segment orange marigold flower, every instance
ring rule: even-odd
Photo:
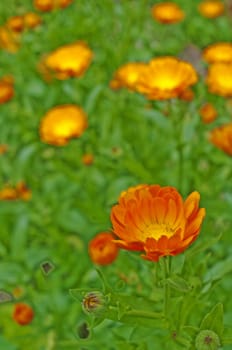
[[[128,63],[122,66],[118,69],[114,75],[113,79],[110,83],[110,87],[113,89],[117,89],[122,87],[126,87],[129,89],[134,90],[139,77],[144,70],[146,69],[147,65],[143,63],[137,62],[133,63]]]
[[[89,48],[86,43],[82,42],[78,42],[73,44],[63,46],[57,49],[53,52],[46,56],[41,62],[41,71],[43,71],[44,75],[49,78],[49,75],[54,75],[58,79],[62,79],[60,80],[66,79],[72,77],[78,77],[82,76],[89,66],[93,56],[92,52]]]
[[[37,10],[43,11],[45,12],[53,10],[57,8],[64,8],[71,4],[74,1],[72,0],[34,0],[34,5]]]
[[[8,148],[8,146],[4,144],[0,144],[0,155],[5,154],[7,152]]]
[[[215,63],[210,66],[208,72],[206,79],[206,82],[208,86],[209,92],[214,93],[224,97],[231,97],[232,95],[232,61],[229,65],[229,63]]]
[[[34,313],[32,307],[24,303],[18,303],[14,305],[13,318],[17,323],[21,325],[25,325],[30,324],[34,317]]]
[[[82,158],[82,162],[83,164],[88,166],[93,164],[94,160],[94,158],[93,154],[89,153],[87,153],[83,155]]]
[[[118,247],[114,242],[114,236],[110,233],[106,232],[102,232],[102,233],[97,234],[89,243],[88,249],[91,260],[95,263],[101,265],[106,265],[110,264],[117,258],[118,252]]]
[[[0,200],[14,200],[21,199],[26,201],[30,199],[31,197],[31,192],[26,186],[24,182],[19,182],[14,188],[8,185],[7,185],[1,190],[0,191]]]
[[[13,98],[14,93],[13,80],[12,78],[12,81],[10,77],[2,77],[4,78],[0,79],[0,104],[4,103],[8,101]]]
[[[205,103],[200,109],[199,111],[201,118],[204,123],[208,124],[212,122],[216,119],[217,115],[217,111],[214,106],[210,103]]]
[[[164,56],[166,57],[161,57],[151,60],[145,71],[139,76],[138,81],[136,85],[136,90],[141,93],[145,94],[149,99],[158,100],[168,99],[178,97],[188,88],[192,85],[196,83],[198,78],[195,70],[191,64],[181,60],[174,57]]]
[[[178,5],[172,2],[165,2],[154,5],[151,10],[153,18],[159,22],[162,23],[167,24],[171,24],[179,22],[185,17],[184,13]]]
[[[18,51],[20,43],[20,38],[19,33],[14,32],[5,27],[0,27],[0,48],[1,48],[11,53],[14,53]]]
[[[36,27],[41,24],[42,20],[40,16],[38,14],[31,12],[26,13],[23,17],[24,21],[24,27],[27,28],[32,29]]]
[[[198,9],[202,16],[212,19],[222,15],[223,14],[225,9],[224,5],[221,1],[215,0],[211,0],[207,1],[208,0],[201,2],[198,7]]]
[[[142,257],[149,260],[158,261],[160,257],[170,255],[174,256],[184,251],[198,236],[202,222],[205,216],[205,209],[199,207],[200,194],[196,191],[191,193],[184,202],[181,196],[175,188],[170,186],[162,187],[158,185],[141,185],[130,188],[123,192],[119,198],[119,203],[112,208],[111,217],[114,232],[120,239],[115,241],[119,247],[129,250],[141,251],[144,253]]]
[[[24,21],[23,16],[13,16],[8,19],[6,23],[6,27],[10,29],[11,31],[20,33],[21,32],[23,31],[24,27]]]
[[[232,123],[229,123],[211,130],[210,137],[210,141],[217,147],[222,150],[227,154],[231,156],[232,156]]]
[[[79,137],[83,133],[87,126],[87,117],[83,110],[79,107],[75,105],[62,105],[53,108],[46,113],[41,122],[40,127],[40,136],[42,141],[46,143],[58,146],[62,146],[68,143],[71,138]]]
[[[226,43],[221,42],[223,43],[216,43],[211,45],[204,49],[203,54],[203,59],[209,63],[214,63],[221,62],[228,63],[232,63],[232,44],[224,42]]]

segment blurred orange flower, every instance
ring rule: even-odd
[[[114,238],[114,236],[110,233],[106,232],[102,232],[102,233],[97,234],[89,243],[88,249],[91,260],[95,263],[101,265],[106,265],[110,264],[117,258],[118,252],[118,246],[113,242]]]
[[[174,256],[184,251],[198,236],[202,222],[205,216],[205,209],[199,207],[200,194],[196,191],[191,193],[184,202],[181,196],[175,188],[170,186],[162,187],[158,185],[141,185],[132,187],[122,193],[119,198],[119,203],[112,207],[111,218],[114,233],[121,239],[115,241],[119,247],[129,250],[144,251],[143,258],[154,261],[158,261],[160,257],[170,255]]]
[[[210,141],[217,147],[222,150],[227,154],[231,156],[232,156],[232,123],[229,123],[216,128],[212,130],[211,129],[210,137]]]
[[[8,146],[4,144],[0,144],[0,155],[5,154],[7,152],[8,148]]]
[[[6,23],[6,27],[10,29],[11,31],[15,32],[19,32],[19,33],[23,31],[24,27],[24,21],[22,16],[13,16],[8,19]]]
[[[6,76],[7,77],[2,77],[0,80],[0,104],[4,103],[8,101],[13,98],[14,93],[13,78],[9,76],[8,77]]]
[[[93,164],[94,160],[94,158],[93,154],[89,153],[85,153],[87,154],[84,154],[82,158],[82,162],[83,164],[88,166]]]
[[[206,82],[208,86],[209,92],[214,93],[224,97],[231,97],[232,95],[232,61],[229,65],[229,63],[213,63],[209,68],[208,73],[206,78]]]
[[[36,27],[41,24],[42,20],[40,16],[37,14],[32,12],[28,12],[23,16],[24,24],[24,28],[34,29]]]
[[[165,56],[151,60],[146,70],[140,74],[136,87],[137,91],[146,95],[149,99],[156,100],[160,100],[173,98],[178,97],[188,88],[192,85],[196,83],[198,79],[197,74],[192,65],[186,62],[181,60],[174,57]]]
[[[71,4],[74,1],[72,0],[34,0],[34,7],[38,10],[46,12],[49,11],[53,10],[57,8],[64,8]]]
[[[13,318],[17,323],[21,325],[25,325],[30,324],[34,317],[34,313],[32,307],[24,303],[18,303],[14,305]]]
[[[1,27],[0,28],[0,48],[1,48],[11,53],[14,53],[18,51],[20,43],[20,34],[12,31],[7,28],[3,26]]]
[[[39,67],[41,71],[45,78],[49,79],[53,76],[60,80],[66,79],[72,77],[78,77],[82,76],[89,66],[93,56],[92,52],[89,48],[86,43],[82,42],[76,42],[76,43],[63,46],[57,49],[43,58],[41,62]]]
[[[68,143],[71,138],[79,137],[83,133],[87,126],[87,117],[83,110],[79,107],[75,105],[63,105],[55,107],[49,110],[43,118],[40,125],[40,136],[42,141],[46,143],[58,146],[62,146]]]
[[[147,66],[145,63],[136,62],[134,63],[128,63],[120,67],[116,72],[111,82],[110,83],[110,87],[113,89],[118,89],[122,87],[125,87],[129,89],[134,90],[139,77],[144,70],[145,70]]]
[[[12,186],[7,185],[1,190],[0,191],[0,200],[14,200],[21,199],[26,201],[30,199],[31,197],[31,192],[26,186],[24,182],[19,182],[14,189]]]
[[[198,5],[198,9],[202,16],[212,19],[217,17],[223,14],[225,9],[225,8],[224,4],[220,1],[216,0],[211,0],[207,1],[207,0],[202,2]]]
[[[232,63],[232,44],[230,43],[223,42],[221,43],[216,43],[211,45],[204,49],[203,54],[203,59],[209,63],[214,63],[221,62],[228,63]]]
[[[178,5],[172,2],[162,2],[164,3],[159,3],[153,6],[151,10],[153,18],[159,22],[162,23],[167,24],[171,24],[179,22],[185,17],[184,13]]]
[[[217,111],[214,106],[210,103],[205,103],[200,109],[199,111],[201,118],[204,123],[208,124],[212,122],[216,119],[217,115]]]

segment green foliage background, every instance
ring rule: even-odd
[[[204,316],[218,301],[224,304],[224,324],[232,324],[231,274],[232,267],[231,248],[232,209],[231,159],[208,142],[208,131],[215,126],[231,121],[231,107],[227,100],[208,94],[202,75],[195,89],[196,97],[191,103],[183,102],[184,112],[174,102],[175,118],[164,116],[163,112],[167,107],[166,102],[149,104],[143,97],[125,90],[113,91],[108,86],[115,71],[120,65],[132,61],[148,61],[154,57],[162,55],[180,56],[190,44],[202,49],[211,43],[232,40],[232,19],[229,15],[210,20],[201,17],[197,10],[198,1],[176,1],[186,11],[186,19],[178,24],[166,26],[157,23],[151,18],[150,7],[158,1],[134,0],[99,0],[77,1],[65,9],[41,14],[44,23],[35,30],[23,33],[21,49],[15,55],[0,50],[0,75],[12,74],[15,80],[15,96],[11,101],[0,106],[0,143],[9,145],[9,151],[0,158],[0,184],[2,188],[7,181],[13,185],[22,179],[32,191],[32,199],[27,202],[0,202],[0,289],[11,293],[18,285],[24,289],[24,294],[20,300],[29,303],[35,311],[35,318],[29,326],[21,327],[12,320],[13,302],[0,305],[0,347],[5,350],[37,350],[84,349],[130,350],[154,349],[154,342],[157,349],[175,348],[168,343],[170,336],[155,329],[137,328],[106,320],[94,330],[94,334],[88,339],[79,339],[78,328],[86,319],[80,305],[69,294],[69,289],[81,287],[90,288],[100,288],[101,283],[87,252],[88,241],[97,233],[111,228],[109,217],[111,206],[116,202],[120,192],[130,186],[142,183],[178,186],[178,158],[177,141],[178,123],[182,124],[185,144],[181,191],[184,196],[195,190],[201,192],[201,206],[206,208],[207,214],[199,239],[185,254],[176,258],[176,265],[183,277],[192,276],[195,292],[188,297],[198,299],[198,308],[190,313],[190,324],[198,326]],[[86,41],[94,53],[94,60],[82,78],[46,83],[38,72],[37,65],[42,55],[58,47],[79,40]],[[88,115],[89,127],[81,137],[60,148],[41,143],[38,132],[40,120],[47,111],[55,105],[73,103],[80,105]],[[154,304],[160,300],[160,290],[153,288],[154,264],[143,261],[133,253],[121,251],[118,260],[103,269],[106,279],[118,290],[118,282],[126,275],[129,283],[122,287],[122,291],[132,295],[137,294],[153,300]],[[34,10],[31,1],[10,0],[0,3],[1,25],[11,16]],[[206,101],[213,102],[219,113],[219,118],[210,126],[201,123],[198,109]],[[56,269],[45,277],[39,264],[47,260],[51,261]],[[86,151],[94,154],[94,164],[88,167],[82,165],[81,158]],[[182,271],[181,264],[184,255],[188,262]],[[202,70],[207,66],[204,62],[199,61]]]

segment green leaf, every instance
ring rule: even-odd
[[[214,237],[213,238],[201,243],[199,243],[197,244],[186,252],[186,257],[187,259],[191,259],[192,257],[193,256],[200,253],[201,252],[206,250],[212,246],[220,240],[222,236],[222,234],[221,232],[218,236]]]
[[[172,276],[172,277],[165,280],[165,282],[169,284],[171,288],[175,289],[182,292],[189,292],[192,288],[190,284],[185,280],[182,278],[178,276]]]
[[[209,269],[205,276],[204,282],[214,281],[217,280],[221,279],[224,275],[231,272],[232,270],[232,257],[228,257],[227,259],[219,262],[213,265],[212,268]]]
[[[200,326],[200,330],[211,330],[215,332],[219,337],[222,337],[223,332],[224,328],[223,317],[223,305],[222,303],[218,303],[217,305],[213,307],[213,308],[203,319]]]

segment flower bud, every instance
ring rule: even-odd
[[[195,342],[196,350],[218,350],[220,347],[220,340],[218,336],[214,331],[210,330],[202,330],[197,336]]]
[[[97,291],[91,291],[93,292],[88,292],[84,297],[82,301],[82,303],[83,311],[89,314],[93,314],[97,316],[99,316],[105,309],[106,303],[106,299],[104,295],[101,292]]]

